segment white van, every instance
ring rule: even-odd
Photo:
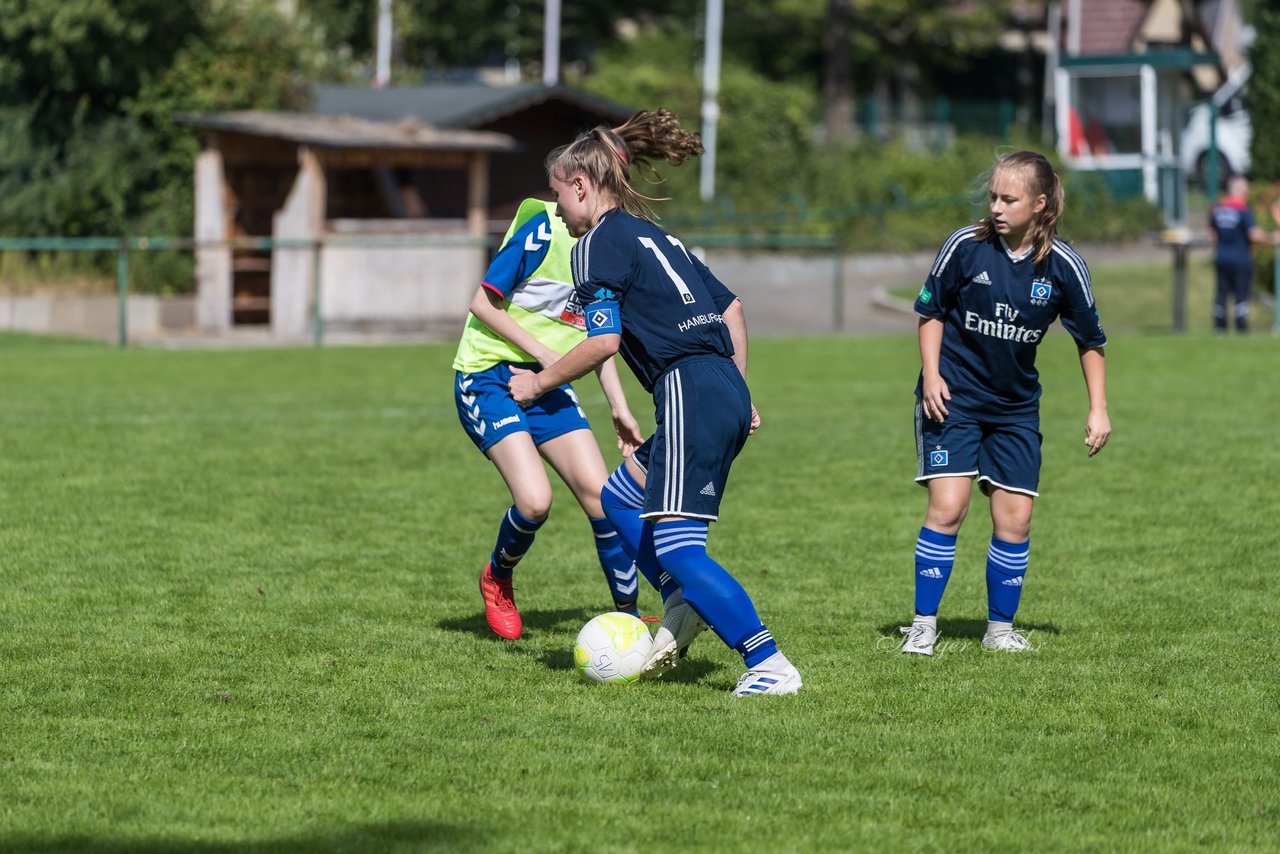
[[[1246,63],[1211,97],[1218,110],[1215,132],[1218,155],[1218,181],[1223,182],[1232,174],[1246,175],[1250,167],[1250,148],[1252,133],[1250,118],[1243,102],[1244,89],[1251,70]],[[1209,106],[1206,101],[1191,106],[1181,137],[1181,164],[1187,175],[1204,188],[1207,180],[1210,143]]]

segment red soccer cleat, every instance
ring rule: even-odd
[[[510,639],[519,638],[522,632],[522,621],[514,601],[512,580],[495,578],[492,574],[491,565],[487,563],[479,578],[479,585],[485,607],[485,614],[488,625],[499,636]]]

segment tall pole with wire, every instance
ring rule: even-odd
[[[554,86],[558,83],[560,36],[561,4],[560,0],[546,0],[545,9],[543,55],[543,83],[547,86]]]
[[[705,152],[700,161],[700,197],[705,202],[710,202],[715,196],[716,133],[719,114],[718,97],[721,57],[721,43],[723,23],[723,0],[706,0],[706,23],[703,76],[702,126],[701,134]]]
[[[374,88],[383,88],[390,82],[391,70],[392,12],[392,0],[379,0],[377,28],[376,63],[374,82]]]

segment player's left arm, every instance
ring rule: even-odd
[[[1271,242],[1271,235],[1259,226],[1256,221],[1251,212],[1245,211],[1245,229],[1247,240],[1253,243],[1261,243],[1263,244]]]
[[[1085,443],[1088,447],[1088,457],[1094,456],[1105,446],[1111,433],[1111,425],[1107,411],[1104,348],[1100,347],[1079,348],[1079,356],[1089,400],[1089,411],[1085,426]]]
[[[1059,321],[1076,342],[1089,401],[1089,410],[1085,426],[1085,442],[1090,457],[1096,455],[1106,444],[1111,433],[1111,426],[1107,410],[1105,374],[1105,347],[1107,340],[1100,321],[1093,295],[1091,279],[1087,264],[1071,250],[1062,256],[1067,262],[1059,279],[1063,302],[1059,312]]]
[[[735,297],[731,303],[723,309],[722,314],[723,320],[729,332],[734,351],[733,360],[745,381],[747,375],[748,347],[748,336],[744,310],[741,300]],[[752,403],[751,414],[751,423],[748,434],[753,433],[760,427],[761,421],[757,408]]]
[[[687,252],[688,258],[707,290],[729,333],[734,351],[732,358],[744,380],[747,375],[748,338],[744,307],[739,297],[726,287],[694,253]],[[751,423],[748,434],[753,433],[759,428],[761,421],[758,411],[753,403],[751,410]]]
[[[611,410],[611,416],[618,438],[618,447],[624,457],[630,456],[645,440],[636,420],[629,407],[619,376],[615,359],[609,357],[595,370]]]

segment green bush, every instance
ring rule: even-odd
[[[1022,147],[1042,150],[1044,146],[983,136],[959,136],[939,150],[863,137],[857,144],[834,148],[820,144],[817,131],[821,123],[820,104],[811,87],[771,82],[748,68],[727,61],[722,73],[720,97],[721,118],[717,128],[715,200],[707,205],[700,200],[698,165],[664,169],[667,181],[656,193],[672,199],[658,210],[672,228],[750,233],[833,234],[851,251],[909,251],[935,248],[949,232],[984,215],[986,198],[985,178],[998,151]],[[673,32],[643,35],[600,56],[598,70],[580,81],[582,86],[612,100],[641,108],[669,107],[690,130],[700,128],[700,76],[687,58],[701,52],[694,33]],[[1133,240],[1161,226],[1161,213],[1143,199],[1116,199],[1099,176],[1068,174],[1052,152],[1046,152],[1064,179],[1067,207],[1061,232],[1066,239],[1094,242]]]

